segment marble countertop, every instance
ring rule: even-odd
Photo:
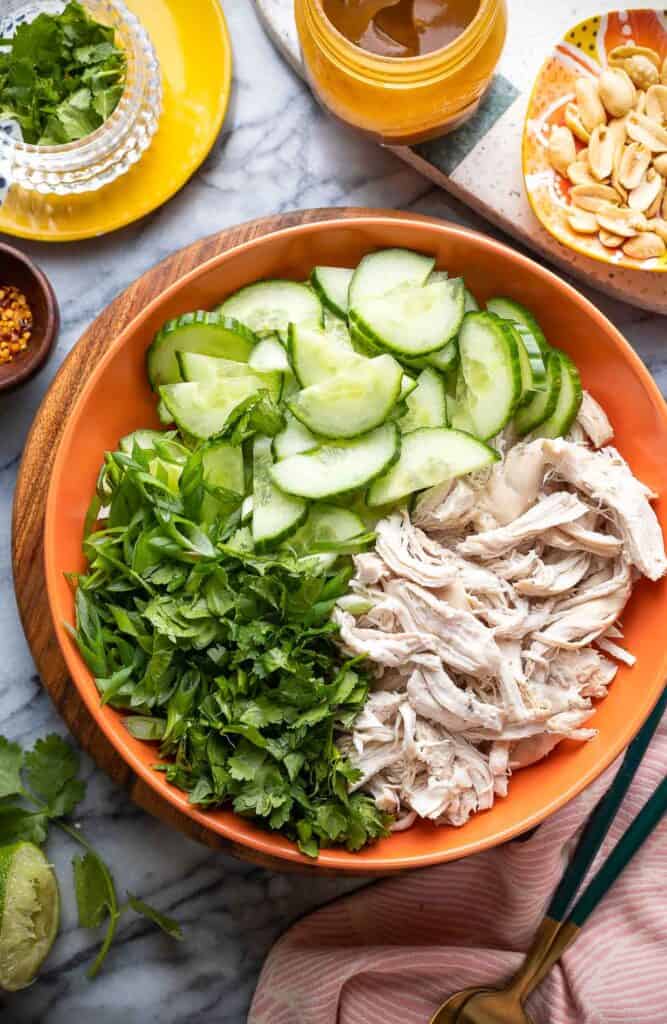
[[[19,243],[49,274],[60,301],[63,323],[55,355],[38,380],[0,402],[0,632],[3,655],[0,664],[0,732],[27,745],[48,731],[66,732],[42,688],[22,633],[13,597],[10,550],[11,504],[18,465],[31,420],[58,365],[92,319],[137,276],[164,257],[200,237],[246,219],[294,208],[351,204],[403,209],[446,218],[486,231],[484,222],[389,154],[332,123],[316,105],[301,81],[284,65],[262,33],[249,2],[223,1],[233,40],[235,63],[233,100],[223,132],[206,164],[174,200],[141,223],[97,241],[55,246]],[[274,939],[297,917],[361,882],[273,874],[214,853],[174,833],[136,808],[89,760],[84,761],[89,790],[80,819],[84,829],[112,866],[121,892],[128,888],[179,919],[186,941],[176,944],[136,918],[126,917],[100,977],[91,984],[84,974],[99,936],[77,928],[70,877],[71,844],[55,835],[47,850],[62,880],[64,911],[60,936],[41,976],[29,990],[0,1000],[0,1018],[8,1024],[62,1024],[91,1018],[98,1024],[243,1023],[261,964]],[[592,298],[626,335],[663,388],[667,392],[666,320],[592,294]]]

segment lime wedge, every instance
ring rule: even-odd
[[[16,991],[30,985],[51,948],[59,926],[59,896],[55,874],[40,849],[28,841],[0,847],[0,989]]]

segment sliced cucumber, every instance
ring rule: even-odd
[[[546,370],[545,389],[537,392],[528,404],[518,409],[515,415],[514,423],[518,433],[522,436],[534,430],[551,417],[556,408],[561,385],[561,362],[557,352],[553,351],[546,354]]]
[[[271,474],[272,462],[270,437],[257,436],[253,443],[253,492],[252,535],[255,548],[259,551],[265,550],[285,539],[297,530],[305,520],[308,513],[308,504],[300,498],[284,493],[274,484]]]
[[[465,312],[476,312],[480,310],[479,304],[474,296],[467,287],[464,290],[464,308]]]
[[[509,321],[502,321],[505,330],[511,332],[514,337],[517,348],[521,380],[521,396],[517,405],[529,404],[536,390],[535,385],[532,363],[516,325]]]
[[[234,446],[224,441],[216,441],[210,443],[202,452],[203,477],[205,485],[214,490],[230,491],[240,495],[245,494],[245,479],[243,453],[240,446]]]
[[[287,423],[284,429],[273,438],[273,454],[276,461],[297,454],[313,450],[320,445],[321,441],[312,434],[310,430],[288,411],[285,418]]]
[[[357,355],[354,350],[337,336],[326,332],[321,329],[294,325],[290,325],[288,337],[288,354],[295,374],[302,387],[306,387],[324,382],[352,361],[364,362],[363,357]]]
[[[553,438],[565,435],[569,430],[577,415],[582,399],[582,388],[579,374],[575,365],[565,353],[559,350],[554,350],[560,364],[561,376],[561,383],[555,408],[551,415],[540,424],[536,431],[537,436]]]
[[[253,495],[247,495],[243,500],[241,507],[241,521],[242,525],[246,525],[251,522],[254,506],[254,500]]]
[[[285,349],[278,336],[274,334],[262,339],[255,345],[248,358],[248,367],[251,371],[260,373],[275,372],[287,372],[290,368],[289,363]]]
[[[350,310],[350,320],[375,344],[409,358],[417,357],[441,349],[458,331],[463,317],[464,303],[464,293],[462,279],[450,279],[421,287],[401,288],[381,297],[361,297]]]
[[[322,324],[322,306],[319,299],[312,289],[305,284],[293,281],[276,279],[261,281],[244,287],[225,300],[218,309],[225,315],[234,317],[253,331],[260,334],[277,331],[285,336],[289,323]]]
[[[458,347],[456,341],[452,340],[446,344],[443,348],[427,355],[424,359],[425,363],[433,367],[441,372],[446,372],[455,366],[458,356]]]
[[[182,377],[184,381],[205,383],[245,377],[255,378],[258,382],[260,387],[264,387],[275,401],[279,400],[282,391],[283,377],[280,372],[258,373],[250,373],[249,364],[192,353],[179,352],[177,355]]]
[[[408,407],[408,412],[399,422],[399,426],[403,433],[426,427],[438,427],[446,425],[447,419],[447,410],[443,377],[433,368],[427,368],[422,371],[417,381],[415,390],[405,399]]]
[[[465,406],[474,426],[474,433],[484,440],[496,435],[510,419],[521,396],[522,388],[518,348],[513,333],[505,328],[502,320],[492,314],[480,312],[466,314],[458,339],[462,379],[465,384]]]
[[[168,426],[174,423],[173,417],[163,401],[159,399],[157,407],[157,412],[158,418],[163,425]]]
[[[349,287],[354,271],[347,268],[324,266],[318,266],[313,269],[310,280],[313,288],[324,305],[340,318],[345,319],[348,311],[348,297]]]
[[[287,492],[308,498],[321,499],[355,490],[369,483],[387,469],[398,456],[400,449],[399,433],[394,423],[386,423],[368,434],[352,441],[325,445],[309,453],[296,455],[285,459],[273,466],[271,476],[278,487]]]
[[[446,281],[449,277],[448,271],[434,270],[430,274],[427,280],[428,284],[441,282]]]
[[[350,282],[348,296],[350,308],[356,307],[360,299],[385,295],[392,290],[406,285],[419,286],[425,283],[435,264],[435,259],[406,249],[393,248],[378,251],[364,256],[355,270]]]
[[[496,297],[489,300],[486,305],[487,310],[502,318],[519,324],[529,331],[542,351],[548,351],[549,346],[544,334],[532,313],[525,307],[516,301],[506,297]]]
[[[461,398],[447,394],[446,398],[447,412],[447,425],[457,430],[475,435],[475,427],[464,402]]]
[[[360,535],[366,532],[365,524],[353,511],[334,505],[319,502],[312,505],[305,523],[289,541],[289,546],[301,554],[307,555],[312,553],[315,546],[323,548],[328,544],[335,545]]]
[[[187,434],[199,439],[206,439],[219,435],[224,430],[231,415],[251,397],[263,388],[262,382],[258,376],[233,378],[205,383],[197,382],[183,382],[160,387],[160,395],[177,425]]]
[[[403,373],[401,365],[388,354],[371,359],[355,356],[352,363],[320,383],[309,386],[288,401],[288,407],[292,414],[314,432],[328,438],[352,438],[368,432],[384,422],[399,397]]]
[[[325,309],[324,316],[324,327],[325,333],[343,346],[350,349],[354,349],[347,321],[342,319]]]
[[[400,457],[396,465],[371,485],[367,498],[368,506],[384,505],[395,502],[418,490],[433,486],[447,479],[476,471],[498,460],[500,456],[495,450],[468,434],[444,427],[419,429],[403,436]]]
[[[406,400],[409,395],[413,393],[417,386],[417,380],[404,372],[401,381],[401,387],[398,401],[402,403]]]
[[[217,312],[196,311],[167,322],[156,335],[147,353],[147,369],[149,380],[155,392],[162,385],[175,383],[180,380],[179,370],[176,351],[194,352],[217,357],[246,362],[256,340],[252,332],[240,322]]]

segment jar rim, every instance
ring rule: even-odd
[[[344,36],[327,16],[321,0],[306,0],[306,11],[316,15],[320,23],[311,25],[317,33],[320,44],[331,50],[337,58],[345,63],[349,70],[362,77],[379,78],[389,75],[405,83],[414,84],[428,78],[432,74],[441,74],[444,69],[453,68],[462,61],[469,59],[471,53],[482,45],[492,28],[498,0],[480,0],[478,10],[474,17],[461,33],[442,47],[428,53],[409,57],[395,57],[382,55],[367,51]]]

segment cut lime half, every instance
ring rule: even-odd
[[[0,847],[0,989],[16,991],[29,985],[34,979],[40,967],[50,950],[59,927],[59,894],[54,872],[40,849],[28,841]]]

